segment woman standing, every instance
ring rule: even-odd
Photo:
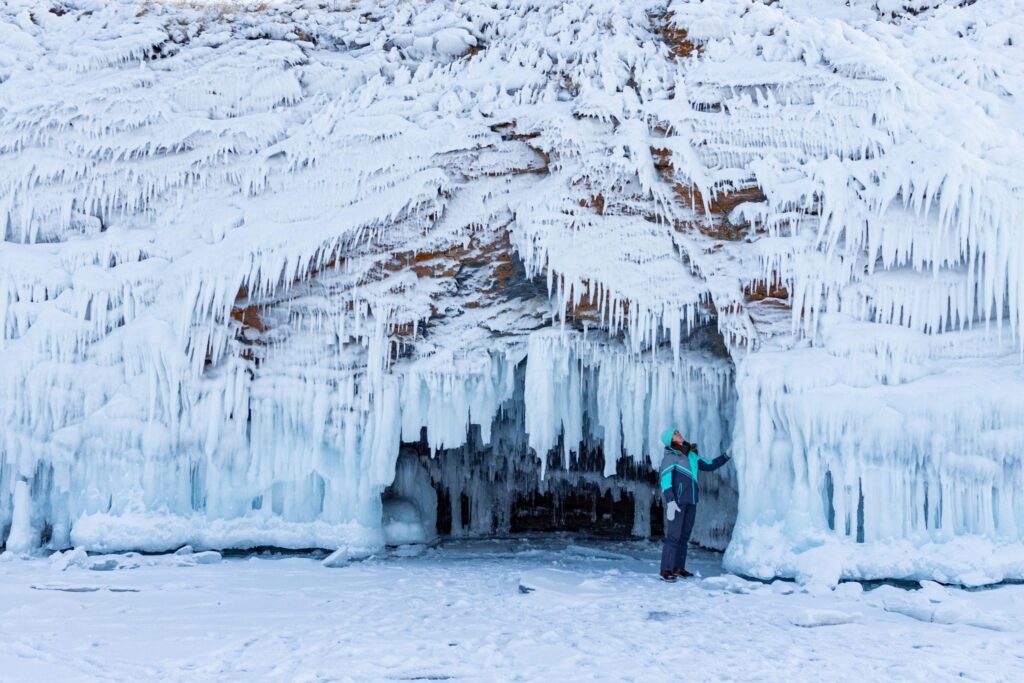
[[[698,453],[696,445],[687,442],[678,430],[668,429],[661,434],[662,443],[666,446],[660,469],[660,486],[665,507],[665,540],[659,574],[663,580],[673,582],[679,577],[689,577],[693,574],[685,569],[685,563],[689,539],[693,528],[698,500],[698,471],[715,471],[730,459],[724,454],[713,460],[706,459]]]

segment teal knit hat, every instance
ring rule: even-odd
[[[674,428],[670,428],[663,431],[661,435],[661,440],[665,447],[671,447],[672,438],[674,434],[677,430]]]

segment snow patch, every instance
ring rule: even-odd
[[[860,621],[862,616],[860,613],[848,613],[836,610],[822,609],[805,609],[795,614],[790,616],[790,623],[800,627],[809,628],[847,624],[854,623]]]

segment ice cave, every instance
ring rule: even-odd
[[[798,0],[639,0],[312,1],[250,3],[8,0],[0,6],[0,540],[7,553],[34,553],[80,546],[89,551],[317,547],[355,558],[386,545],[546,530],[643,537],[661,534],[661,505],[655,481],[662,429],[676,426],[708,453],[730,452],[732,464],[706,481],[694,540],[723,551],[728,569],[753,578],[920,578],[974,585],[1024,578],[1024,150],[1021,7],[1014,2],[836,2],[835,16]]]

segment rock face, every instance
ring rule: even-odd
[[[659,431],[677,425],[709,455],[728,449],[735,458],[722,478],[709,478],[697,534],[702,543],[727,547],[728,566],[753,576],[922,577],[975,583],[1024,576],[1024,367],[1021,363],[1024,258],[1021,113],[1024,13],[1012,0],[973,3],[811,2],[417,2],[148,3],[14,0],[0,7],[0,532],[8,550],[79,545],[99,549],[258,546],[371,548],[384,542],[382,496],[419,512],[425,535],[441,504],[453,533],[507,531],[510,505],[525,490],[557,497],[585,485],[634,504],[634,534],[648,534]],[[393,484],[400,452],[421,457],[400,480]]]

